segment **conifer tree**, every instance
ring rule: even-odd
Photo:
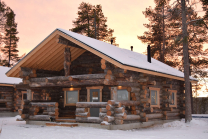
[[[0,65],[4,65],[4,59],[3,61],[4,57],[3,55],[4,55],[1,50],[1,48],[2,48],[4,44],[3,41],[3,37],[4,35],[3,34],[5,33],[5,29],[4,26],[5,28],[6,18],[6,4],[5,3],[0,1],[0,33],[1,31],[0,36]]]
[[[0,30],[3,34],[4,30],[4,26],[6,21],[6,15],[5,17],[6,11],[6,7],[5,3],[0,1]],[[0,35],[1,35],[1,34],[0,33]]]
[[[17,23],[15,21],[15,15],[12,9],[8,7],[6,9],[6,16],[5,33],[5,38],[4,36],[3,41],[5,45],[2,49],[2,52],[6,55],[6,59],[3,62],[9,65],[8,66],[9,68],[12,64],[13,65],[11,62],[11,61],[16,62],[19,60],[17,47],[17,43],[19,39],[16,35],[18,34],[17,29]]]
[[[145,27],[149,29],[149,31],[144,32],[144,35],[142,36],[137,36],[143,43],[147,43],[151,45],[151,56],[158,60],[162,62],[165,62],[165,58],[164,60],[165,54],[165,45],[167,45],[167,40],[166,42],[167,34],[167,29],[164,27],[168,26],[167,19],[167,13],[168,15],[167,8],[168,10],[170,6],[168,5],[169,1],[170,0],[155,0],[155,4],[156,4],[155,8],[153,9],[150,7],[145,9],[147,10],[142,13],[146,16],[145,17],[149,19],[149,24],[144,24]]]
[[[204,16],[204,18],[208,20],[208,0],[201,0],[203,7],[202,7],[205,12],[206,12]]]
[[[190,74],[196,78],[200,78],[208,76],[206,70],[208,62],[207,55],[208,50],[203,50],[203,44],[208,42],[207,30],[202,22],[196,20],[202,18],[197,15],[197,14],[192,7],[186,7],[187,19],[187,24],[189,53]],[[168,15],[165,21],[165,42],[166,46],[164,55],[165,59],[163,62],[182,71],[184,71],[183,58],[183,43],[182,32],[181,27],[182,29],[181,3],[176,3],[173,8],[167,5],[169,10],[164,14]],[[147,10],[143,12],[149,20],[149,24],[143,25],[149,29],[149,30],[145,32],[143,36],[137,36],[142,42],[151,44],[152,53],[152,57],[156,59],[160,59],[161,49],[162,36],[163,34],[161,26],[163,25],[157,13],[157,4],[155,9],[150,8],[145,9]],[[192,22],[196,21],[198,22]]]
[[[73,24],[74,28],[70,29],[71,31],[76,32],[89,37],[95,38],[102,41],[109,42],[110,42],[111,39],[109,39],[110,37],[115,39],[115,37],[113,37],[113,34],[114,30],[109,28],[108,27],[106,23],[107,21],[107,17],[105,17],[102,11],[102,6],[100,5],[92,5],[88,3],[82,2],[78,8],[78,18],[75,18],[77,19],[73,21]],[[115,42],[114,40],[114,44],[117,45]]]

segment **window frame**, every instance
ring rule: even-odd
[[[67,98],[67,91],[78,91],[78,98],[77,102],[79,102],[79,95],[81,88],[63,88],[64,94],[64,107],[67,106],[76,106],[76,103],[66,103],[66,98],[67,100],[66,96]]]
[[[170,95],[169,94],[169,99],[171,99],[172,92],[173,94],[174,92],[174,101],[175,101],[173,105],[169,103],[169,107],[176,107],[177,109],[177,90],[168,90],[168,91]]]
[[[22,95],[22,102],[24,99],[23,98],[23,94],[27,94],[27,91],[21,91]],[[31,94],[32,92],[32,99],[30,100],[34,100],[33,99],[34,92],[32,90]],[[25,99],[28,100],[28,99],[29,98]]]
[[[118,86],[117,89],[117,101],[118,99],[118,90],[126,90],[128,93],[128,99],[130,102],[130,93],[127,88],[129,87]],[[111,96],[113,95],[112,93]]]
[[[160,88],[150,87],[149,86],[150,94],[150,107],[155,107],[160,108]],[[157,95],[156,98],[157,96],[157,101],[158,101],[156,105],[152,105],[151,102],[151,90],[156,91],[157,91]]]

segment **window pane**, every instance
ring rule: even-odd
[[[172,101],[173,105],[175,101],[175,95],[174,97],[175,93],[172,93],[172,97],[173,103]]]
[[[157,91],[155,90],[151,90],[151,105],[157,105]]]
[[[172,101],[170,104],[170,105],[174,105],[175,103],[175,94],[176,93],[172,92],[170,98]]]
[[[98,93],[99,92],[93,92],[92,96],[93,94],[92,98],[92,102],[99,102]]]
[[[23,93],[23,100],[27,100],[27,93]]]
[[[129,100],[128,97],[128,91],[126,90],[117,90],[117,99],[120,100]]]
[[[78,91],[66,91],[66,101],[67,105],[69,103],[76,103],[78,100]]]

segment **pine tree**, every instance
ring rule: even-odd
[[[77,17],[75,21],[73,21],[73,26],[75,26],[74,28],[70,29],[71,31],[76,32],[89,37],[92,37],[92,27],[93,23],[92,20],[93,18],[92,13],[93,15],[92,10],[93,6],[92,5],[88,3],[82,2],[78,8],[78,19]]]
[[[149,31],[144,32],[144,35],[142,36],[137,36],[143,43],[147,43],[151,45],[151,56],[158,60],[162,62],[165,62],[165,58],[164,60],[165,54],[165,45],[167,45],[166,37],[166,31],[167,31],[165,27],[167,26],[166,15],[168,14],[167,9],[169,9],[170,6],[168,5],[169,1],[170,0],[155,0],[156,7],[153,9],[150,7],[145,9],[147,10],[142,13],[146,16],[145,17],[149,19],[150,23],[148,24],[144,24],[145,27],[149,29]]]
[[[203,23],[199,21],[192,22],[200,18],[194,10],[190,7],[186,7],[187,11],[187,22],[188,26],[187,27],[188,35],[189,55],[189,59],[191,75],[197,78],[206,77],[207,75],[206,70],[208,62],[207,55],[208,50],[203,51],[203,44],[208,42],[207,31]],[[165,14],[170,16],[166,16],[165,33],[165,43],[166,45],[164,59],[165,57],[164,63],[165,63],[182,71],[184,71],[183,58],[182,32],[181,27],[182,29],[181,6],[179,2],[173,7],[166,5],[169,10]],[[161,27],[162,25],[162,19],[159,18],[163,16],[158,16],[158,10],[157,5],[153,10],[151,7],[146,9],[147,10],[143,12],[150,22],[151,23],[143,25],[149,29],[149,30],[145,32],[143,36],[137,36],[142,42],[151,44],[151,49],[152,57],[156,59],[160,60],[161,52],[161,45],[163,32]]]
[[[0,36],[0,65],[4,65],[3,60],[4,59],[3,54],[1,50],[2,46],[4,45],[3,40],[3,35],[5,31],[5,27],[4,29],[6,22],[6,15],[5,17],[6,13],[6,7],[5,3],[0,1],[0,33],[1,31]]]
[[[204,18],[208,20],[208,0],[201,0],[203,7],[202,7],[205,12],[206,12],[204,16]]]
[[[205,15],[204,15],[202,23],[204,24],[207,29],[208,29],[208,0],[201,0],[203,6],[202,7],[205,12]]]
[[[3,41],[5,45],[2,49],[2,51],[6,56],[7,57],[3,62],[9,65],[7,66],[9,67],[14,64],[10,61],[17,62],[19,60],[17,47],[17,43],[19,39],[16,35],[18,34],[17,29],[17,23],[15,23],[15,15],[12,9],[8,7],[7,6],[6,12],[6,16],[5,33],[5,38],[4,36]]]
[[[114,38],[115,41],[115,37],[113,37],[113,34],[114,30],[109,28],[108,27],[106,23],[107,21],[107,17],[105,17],[102,11],[102,6],[100,5],[92,5],[88,3],[82,2],[78,8],[78,17],[73,23],[74,28],[70,29],[71,31],[76,32],[89,37],[95,38],[102,41],[109,42],[110,42],[111,38],[110,40],[109,37]],[[114,40],[115,45],[117,45],[115,42]]]
[[[0,32],[4,33],[2,32],[4,32],[4,27],[6,20],[6,15],[5,17],[6,11],[6,7],[5,3],[0,1]]]

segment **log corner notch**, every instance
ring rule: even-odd
[[[64,64],[65,76],[69,76],[70,75],[70,71],[71,59],[71,55],[70,48],[68,47],[65,48],[64,57]]]

